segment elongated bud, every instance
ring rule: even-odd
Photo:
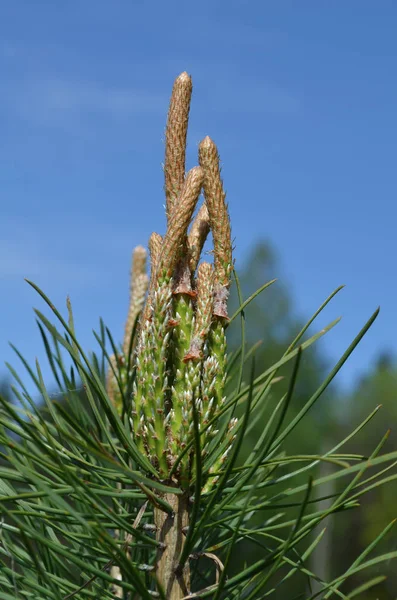
[[[150,253],[151,271],[152,273],[156,271],[157,264],[161,251],[163,240],[162,236],[154,231],[149,238],[149,249]]]
[[[157,271],[158,263],[162,248],[163,242],[163,238],[159,233],[153,232],[149,239],[150,263],[151,270],[150,273],[150,281],[149,292],[151,293],[154,289],[156,285],[157,281]]]
[[[186,72],[182,72],[175,80],[171,96],[166,129],[166,141],[164,171],[165,177],[166,211],[168,220],[171,218],[172,212],[177,202],[183,186],[185,175],[186,142],[191,95],[192,93],[192,81],[190,76]]]
[[[203,262],[198,266],[196,289],[197,287],[196,316],[193,336],[188,353],[184,356],[184,361],[193,360],[197,360],[202,358],[202,349],[208,336],[211,325],[213,312],[213,301],[214,271],[211,263]]]
[[[222,286],[229,286],[232,266],[232,250],[230,222],[221,178],[218,152],[215,144],[208,135],[199,145],[199,162],[204,170],[204,194],[209,216],[210,224],[213,236],[214,244],[214,256],[215,276],[216,282]]]
[[[130,283],[130,300],[127,319],[125,329],[123,348],[124,354],[127,355],[130,347],[132,335],[135,323],[143,307],[145,300],[145,296],[148,288],[149,280],[146,271],[146,260],[147,252],[143,246],[138,246],[133,250]]]
[[[153,293],[156,287],[157,281],[157,267],[158,261],[161,251],[163,240],[162,236],[154,231],[150,236],[148,245],[150,254],[150,272],[149,291],[145,306],[142,314],[141,321],[143,322],[150,318],[152,298]]]
[[[195,334],[205,340],[208,334],[211,325],[213,301],[214,279],[214,271],[213,267],[210,263],[204,262],[198,266],[197,281],[197,294],[196,315]]]
[[[182,253],[188,228],[203,185],[204,175],[203,171],[201,167],[195,167],[188,172],[177,204],[172,213],[164,240],[163,247],[159,258],[157,272],[159,279],[164,278],[170,278],[173,274],[174,269],[180,258]]]
[[[201,253],[210,230],[210,225],[208,209],[205,203],[203,203],[198,212],[192,224],[188,237],[188,242],[190,266],[191,272],[194,273],[198,265]]]
[[[138,276],[146,272],[146,262],[147,254],[146,249],[142,246],[137,246],[133,249],[132,256],[131,276],[130,283],[130,290],[132,295],[135,280]]]

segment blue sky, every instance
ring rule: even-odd
[[[337,359],[379,303],[381,315],[339,377],[341,385],[350,386],[382,349],[396,350],[396,231],[397,81],[397,4],[392,1],[351,0],[347,2],[203,0],[199,3],[125,0],[15,1],[2,4],[0,24],[0,218],[0,358],[16,363],[7,341],[12,340],[30,361],[44,356],[31,307],[44,305],[22,278],[32,278],[62,308],[67,294],[72,298],[80,340],[87,349],[93,346],[92,330],[101,315],[120,339],[127,306],[128,271],[132,246],[146,243],[152,230],[164,232],[162,163],[165,119],[173,78],[186,69],[193,77],[194,89],[189,136],[188,168],[195,164],[198,141],[208,133],[217,142],[221,155],[236,247],[237,266],[254,242],[266,237],[273,241],[281,257],[280,280],[288,284],[300,315],[309,315],[335,287],[342,283],[347,286],[319,322],[320,327],[340,314],[344,319],[322,345],[331,362]]]

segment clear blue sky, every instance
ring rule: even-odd
[[[175,76],[185,69],[193,76],[194,90],[189,137],[189,167],[194,165],[198,141],[209,133],[219,146],[235,238],[237,266],[255,241],[267,236],[275,245],[281,257],[280,279],[288,283],[300,314],[308,316],[339,283],[348,285],[319,324],[342,314],[343,321],[322,346],[331,360],[336,360],[376,307],[381,304],[381,316],[343,371],[340,383],[350,385],[382,349],[396,350],[397,279],[396,275],[397,39],[397,4],[393,0],[324,2],[317,0],[200,1],[74,0],[15,0],[2,3],[0,23],[0,283],[0,358],[17,363],[7,343],[11,339],[31,362],[44,357],[31,306],[44,306],[22,278],[29,277],[40,285],[60,308],[70,293],[82,342],[87,349],[93,346],[91,331],[101,315],[120,338],[127,306],[127,279],[132,246],[146,242],[152,230],[164,232],[162,178],[163,136],[169,93]]]

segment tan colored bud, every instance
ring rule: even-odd
[[[132,258],[131,276],[130,283],[130,293],[133,294],[133,288],[135,279],[140,275],[146,272],[146,264],[147,252],[144,247],[139,245],[133,249]]]
[[[190,76],[186,72],[182,72],[175,80],[171,96],[166,129],[166,140],[164,171],[165,177],[166,210],[168,221],[170,218],[173,210],[177,202],[183,186],[185,174],[186,141],[187,135],[188,121],[192,88],[192,81]]]
[[[123,346],[123,352],[127,357],[131,342],[131,337],[133,333],[136,321],[144,306],[146,294],[149,284],[149,276],[145,273],[140,275],[136,278],[130,302],[127,320],[126,322]]]
[[[202,338],[204,341],[208,334],[211,325],[214,296],[214,270],[212,265],[208,262],[204,262],[199,265],[197,275],[197,295],[196,312],[195,335]]]
[[[138,246],[133,250],[130,283],[130,299],[127,319],[126,321],[123,345],[124,354],[127,355],[131,344],[131,339],[136,321],[144,305],[146,293],[148,288],[149,280],[146,271],[146,260],[147,252],[143,246]]]
[[[156,286],[157,280],[157,265],[160,254],[162,249],[163,239],[161,235],[155,232],[153,232],[150,237],[148,245],[150,254],[150,272],[149,293],[146,302],[145,307],[143,311],[141,321],[144,321],[149,318],[150,314],[150,297],[153,293]]]
[[[163,240],[162,236],[154,231],[150,237],[149,242],[149,246],[151,266],[151,272],[155,272],[159,256],[161,251]]]
[[[196,270],[197,266],[199,262],[202,250],[210,230],[210,225],[208,209],[205,203],[203,203],[198,212],[192,224],[188,237],[188,246],[190,254],[190,268],[193,274]]]
[[[203,186],[205,199],[208,210],[210,223],[214,242],[214,255],[215,277],[217,282],[224,286],[229,286],[232,266],[232,250],[230,222],[221,177],[218,151],[214,142],[208,136],[199,144],[199,162],[204,170],[204,182]]]
[[[177,204],[173,210],[165,237],[157,268],[157,277],[161,278],[165,277],[168,278],[172,277],[175,268],[183,252],[186,240],[187,231],[202,188],[204,177],[203,169],[200,167],[195,167],[188,172]]]

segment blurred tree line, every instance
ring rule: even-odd
[[[397,366],[392,356],[383,354],[367,375],[359,381],[351,394],[345,397],[335,386],[328,389],[287,440],[286,449],[287,454],[322,454],[342,439],[379,404],[384,405],[369,426],[344,450],[369,456],[387,430],[392,429],[385,449],[386,453],[397,449],[397,434],[393,427],[397,420]],[[311,561],[310,568],[324,578],[340,574],[396,515],[397,482],[393,480],[390,485],[376,488],[372,494],[364,496],[361,507],[327,523],[327,532]],[[305,323],[296,313],[288,288],[277,281],[256,298],[245,310],[246,338],[247,350],[261,340],[255,354],[257,375],[278,360]],[[330,368],[320,346],[316,343],[303,353],[298,378],[288,416],[295,415],[321,383]],[[244,300],[267,281],[277,277],[279,269],[277,258],[270,244],[264,242],[256,245],[238,273]],[[396,598],[397,576],[390,565],[387,581],[361,595],[362,600],[391,600]],[[288,363],[280,372],[281,377],[272,389],[271,401],[276,402],[286,393],[293,366]],[[278,599],[305,597],[306,581],[302,576],[300,584],[294,578],[292,587],[283,589],[282,594],[271,596]],[[239,346],[241,337],[238,318],[228,330],[230,351]],[[389,535],[378,550],[385,552],[397,549],[397,538]],[[263,428],[260,422],[245,443],[247,454]],[[12,398],[9,380],[5,378],[0,381],[0,395]],[[256,558],[259,549],[248,548],[237,549],[240,556]],[[230,300],[230,315],[238,306],[237,290],[233,288]],[[352,578],[341,590],[345,593],[359,584],[361,580]],[[326,462],[319,465],[319,474],[324,475],[330,467]],[[249,362],[242,376],[248,380]],[[342,422],[339,417],[341,405],[345,416]],[[386,572],[385,566],[381,565],[379,572]],[[268,511],[262,519],[270,517]]]
[[[391,355],[383,354],[364,378],[358,382],[352,393],[347,395],[338,390],[338,378],[318,401],[287,440],[286,449],[288,454],[311,454],[324,453],[345,437],[381,403],[382,407],[374,418],[344,451],[369,456],[388,429],[397,423],[397,366]],[[360,508],[333,518],[332,522],[326,523],[327,531],[311,560],[310,568],[325,579],[341,574],[396,515],[397,482],[393,480],[389,485],[377,488],[370,494],[363,496]],[[306,322],[297,315],[287,286],[277,281],[256,298],[245,310],[246,340],[248,349],[259,340],[263,341],[256,353],[256,365],[258,373],[270,366],[280,357]],[[289,413],[292,418],[302,407],[332,368],[321,349],[321,341],[304,352]],[[238,273],[243,299],[247,298],[264,283],[278,277],[279,267],[276,254],[270,244],[264,242],[255,246]],[[388,574],[387,580],[373,589],[360,595],[361,600],[396,600],[397,575],[391,563],[388,569],[384,565],[366,575]],[[288,363],[280,372],[284,377],[274,388],[275,401],[286,393],[294,364]],[[305,583],[302,578],[301,589],[295,579],[288,591],[284,588],[279,599],[305,597]],[[395,550],[397,546],[397,539],[391,532],[377,549],[380,553]],[[229,333],[229,347],[236,347],[240,339],[239,324],[235,322]],[[397,432],[392,430],[383,451],[390,452],[397,449]],[[361,583],[359,578],[352,577],[341,590],[346,593]],[[331,466],[327,463],[320,463],[318,475],[323,476],[330,472]],[[238,305],[237,292],[234,288],[231,298],[231,315]],[[246,444],[249,449],[253,442],[246,440]],[[311,334],[317,331],[315,322]],[[245,372],[248,380],[249,364]],[[257,437],[257,432],[252,436],[253,440]],[[268,513],[263,518],[270,518]],[[330,488],[329,493],[336,491]]]

